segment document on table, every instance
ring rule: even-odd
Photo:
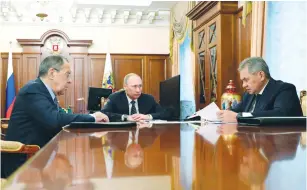
[[[217,123],[221,123],[221,119],[220,121],[217,116],[217,112],[220,111],[219,107],[213,102],[209,104],[209,105],[202,109],[198,111],[186,119],[190,119],[194,117],[200,116],[201,118],[202,119],[209,122]]]

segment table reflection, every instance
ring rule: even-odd
[[[220,189],[224,190],[231,189],[304,189],[305,185],[306,171],[306,147],[303,142],[305,132],[292,129],[276,130],[243,130],[235,124],[217,124],[204,123],[200,124],[168,124],[150,125],[146,124],[140,125],[133,129],[129,129],[106,131],[92,129],[79,131],[63,131],[13,175],[8,180],[7,187],[13,189],[154,189]],[[293,178],[293,182],[286,180]]]

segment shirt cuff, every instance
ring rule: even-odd
[[[94,114],[88,114],[91,116],[95,119],[96,122],[96,118]]]
[[[251,113],[247,112],[242,112],[242,117],[253,117],[253,115]]]
[[[146,114],[149,116],[149,120],[153,120],[153,118],[151,114]]]

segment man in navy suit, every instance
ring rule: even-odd
[[[42,147],[52,139],[62,128],[64,126],[73,122],[92,122],[109,121],[108,117],[104,114],[100,112],[95,113],[90,115],[86,114],[71,114],[60,111],[60,108],[56,96],[64,93],[71,81],[71,70],[69,62],[64,58],[60,56],[49,56],[42,61],[39,68],[39,75],[37,79],[28,83],[20,89],[15,101],[5,139],[9,141],[18,141],[25,144],[34,144]],[[2,155],[2,165],[2,170],[6,170],[5,176],[7,176],[20,166],[26,159],[24,155],[19,156],[11,154]]]
[[[217,114],[220,119],[225,122],[237,122],[237,117],[272,117],[295,116],[302,116],[302,111],[299,99],[294,85],[289,83],[284,82],[279,80],[274,80],[270,75],[269,69],[265,61],[260,57],[253,57],[245,59],[241,62],[238,69],[240,73],[240,78],[243,83],[243,87],[246,91],[243,96],[243,100],[235,107],[231,110],[220,110]]]
[[[110,119],[110,121],[138,121],[142,120],[163,119],[167,119],[169,116],[167,112],[155,101],[153,96],[146,94],[142,93],[142,80],[137,74],[131,73],[124,77],[124,90],[111,94],[108,101],[102,110],[102,112],[106,114]]]

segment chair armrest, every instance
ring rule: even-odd
[[[22,143],[15,141],[9,141],[1,140],[1,152],[14,153],[18,153],[33,154],[39,150],[41,148],[37,145],[26,145]]]

